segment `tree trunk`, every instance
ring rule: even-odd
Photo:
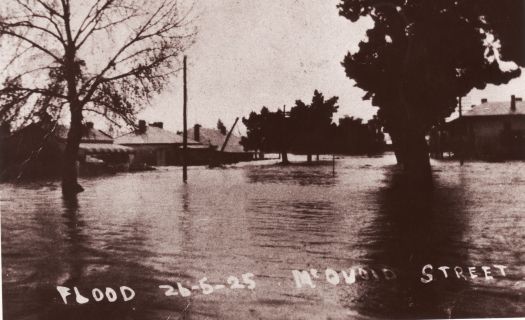
[[[281,157],[283,165],[284,164],[289,164],[288,155],[287,157],[287,152],[281,152]]]
[[[432,177],[428,147],[426,141],[424,132],[417,130],[409,130],[403,140],[404,140],[403,147],[401,153],[404,168],[407,175],[408,181],[412,186],[425,188],[432,186]]]
[[[307,162],[310,163],[312,162],[312,156],[313,155],[309,154],[307,156]]]
[[[404,152],[403,147],[404,143],[401,138],[401,135],[398,133],[391,132],[389,133],[390,135],[393,149],[396,159],[398,165],[404,165]]]
[[[397,165],[403,165],[403,157],[402,153],[399,149],[399,147],[394,144],[393,143],[394,152],[396,159]]]
[[[80,106],[77,104],[71,104],[70,107],[71,117],[70,128],[67,137],[66,147],[64,153],[64,158],[62,180],[62,192],[65,194],[76,194],[84,190],[78,183],[78,178],[77,163],[79,146],[82,135],[82,112]]]
[[[320,160],[320,156],[318,153],[316,156],[316,161],[319,161]]]
[[[65,23],[67,34],[67,46],[65,47],[64,64],[64,76],[67,83],[69,108],[71,118],[64,155],[62,179],[62,192],[66,195],[74,195],[84,190],[78,183],[78,178],[77,163],[79,146],[82,135],[82,122],[83,118],[82,111],[82,107],[77,90],[77,80],[80,76],[80,70],[77,66],[75,61],[76,53],[76,48],[72,39],[69,27],[69,6],[64,8]]]

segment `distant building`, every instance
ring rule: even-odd
[[[30,178],[59,176],[61,172],[62,161],[67,139],[68,127],[47,122],[42,122],[29,125],[11,134],[3,133],[0,143],[0,173],[3,178],[24,177]],[[111,136],[94,128],[92,122],[86,122],[82,129],[82,138],[79,146],[78,159],[80,174],[89,174],[104,171],[124,170],[128,168],[133,156],[133,149],[123,146],[115,145]]]
[[[116,143],[135,149],[135,156],[132,165],[133,168],[140,168],[146,166],[159,166],[180,165],[182,162],[182,147],[183,141],[182,136],[170,131],[163,129],[163,122],[157,122],[146,125],[145,120],[140,120],[138,124],[138,129],[114,139]],[[192,148],[201,148],[200,144],[194,140],[188,139],[188,145]]]
[[[243,146],[240,144],[241,138],[232,133],[228,139],[226,144],[224,145],[228,135],[223,133],[217,129],[204,128],[197,124],[193,128],[188,130],[188,137],[190,137],[204,146],[209,147],[212,152],[206,154],[207,159],[200,159],[205,161],[206,164],[225,163],[231,163],[243,161],[249,161],[254,159],[254,154],[250,152],[245,152]],[[223,144],[225,149],[221,151]]]
[[[440,132],[431,136],[431,146],[438,146],[443,151],[451,151],[455,156],[474,159],[493,160],[525,159],[525,104],[521,98],[517,98],[513,95],[509,102],[490,102],[485,99],[458,118],[446,123]]]

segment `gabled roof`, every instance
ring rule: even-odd
[[[525,102],[521,101],[516,101],[516,111],[511,110],[511,102],[488,102],[475,106],[469,111],[465,112],[464,117],[487,116],[517,115],[525,115]]]
[[[209,145],[215,147],[219,152],[225,140],[227,135],[224,135],[217,129],[202,128],[201,126],[200,130],[200,138],[199,142],[205,145]],[[232,133],[225,148],[224,152],[244,152],[243,148],[240,144],[241,138],[237,136]],[[188,130],[188,137],[194,137],[194,128]]]
[[[37,123],[33,123],[16,131],[10,135],[13,136],[21,134],[25,134],[30,131],[37,130],[37,132],[41,132],[42,136],[53,131],[53,136],[57,139],[61,141],[66,141],[69,130],[69,127],[60,124],[55,127],[52,123],[39,122]],[[89,127],[84,125],[82,129],[82,136],[81,143],[106,143],[113,144],[113,138],[107,134],[100,130]]]
[[[81,142],[92,143],[113,143],[113,138],[107,134],[100,130],[88,127],[89,126],[83,126],[82,131],[82,137]],[[67,135],[69,131],[69,127],[62,125],[58,125],[55,130],[56,137],[63,140],[67,140]]]
[[[124,145],[128,145],[135,144],[133,145],[146,144],[182,144],[183,142],[182,136],[167,130],[153,126],[147,126],[146,131],[142,133],[135,131],[129,133],[121,136],[115,139],[115,143]],[[188,134],[188,144],[197,144],[199,143],[191,139],[190,140]]]

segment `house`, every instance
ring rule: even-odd
[[[439,142],[433,145],[441,145],[443,149],[449,149],[457,156],[474,159],[493,160],[525,159],[525,104],[522,99],[512,95],[509,102],[490,102],[486,99],[482,99],[481,104],[473,106],[473,108],[458,118],[446,123],[440,133],[433,135],[441,137]]]
[[[228,134],[226,134],[217,129],[203,128],[197,123],[193,128],[188,130],[188,137],[192,137],[196,141],[210,148],[211,152],[207,154],[207,158],[203,159],[206,164],[227,163],[233,163],[243,161],[249,161],[254,159],[254,154],[250,152],[245,152],[244,149],[240,143],[241,138],[232,133],[227,140]]]
[[[25,127],[13,133],[3,134],[0,143],[0,151],[2,156],[0,162],[0,174],[2,178],[16,178],[25,177],[29,178],[42,177],[56,177],[60,175],[63,156],[67,141],[68,127],[47,121],[42,121]],[[100,130],[95,129],[92,122],[88,122],[83,125],[81,142],[79,146],[78,157],[79,173],[83,175],[109,171],[126,170],[133,158],[133,149],[127,147],[114,144],[112,137]]]
[[[135,152],[135,156],[131,166],[134,168],[141,168],[147,166],[157,166],[182,165],[182,149],[183,141],[182,136],[170,131],[163,129],[163,122],[156,122],[146,125],[145,120],[140,120],[137,129],[131,132],[116,138],[115,142],[121,145],[133,148]],[[187,143],[189,148],[194,149],[202,148],[198,142],[188,139]]]

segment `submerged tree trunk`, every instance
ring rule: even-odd
[[[82,135],[82,113],[81,109],[78,105],[74,104],[70,106],[71,117],[70,128],[67,137],[66,148],[65,146],[62,180],[62,192],[65,194],[75,194],[83,191],[84,190],[78,183],[78,178],[77,163],[79,146]]]
[[[413,186],[426,188],[432,186],[432,177],[428,146],[426,141],[424,132],[419,130],[409,130],[404,139],[404,147],[401,153],[404,168],[408,178],[409,183],[413,185]]]
[[[423,188],[432,187],[432,178],[428,145],[427,145],[424,131],[420,129],[404,129],[404,128],[392,133],[390,133],[394,151],[398,165],[401,165],[408,183],[412,186],[418,188]]]
[[[397,132],[390,132],[391,142],[392,140],[392,146],[396,159],[398,165],[404,165],[404,160],[403,147],[404,143],[402,142],[401,135]]]
[[[404,163],[404,158],[401,150],[400,149],[399,142],[395,143],[396,142],[392,142],[393,144],[393,149],[396,159],[397,164],[399,165],[403,165]]]
[[[284,164],[288,164],[290,163],[288,159],[287,152],[281,152],[281,157],[283,165]]]
[[[64,76],[67,84],[69,108],[71,118],[64,155],[62,179],[62,193],[69,195],[76,194],[84,190],[78,183],[78,178],[77,163],[79,146],[82,135],[82,122],[83,118],[82,111],[82,104],[79,99],[77,88],[77,80],[80,76],[80,69],[75,60],[77,50],[71,37],[71,33],[68,27],[67,32],[67,46],[65,47],[64,64]],[[65,8],[64,14],[66,18],[66,29],[69,22],[69,9]]]

